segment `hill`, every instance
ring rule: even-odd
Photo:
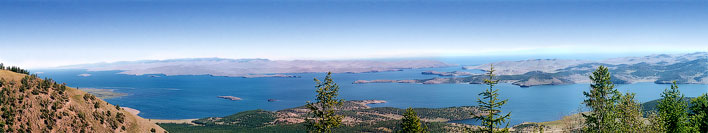
[[[658,103],[663,99],[655,99],[641,104],[643,114],[646,115],[650,113],[658,111],[657,107]],[[690,111],[689,107],[691,106],[690,101],[694,98],[690,97],[684,97],[682,100],[690,104],[685,108],[689,111]]]
[[[153,123],[136,115],[134,115],[121,108],[110,104],[92,95],[77,89],[68,87],[63,84],[58,84],[54,81],[50,79],[41,79],[34,75],[28,75],[6,70],[0,70],[0,86],[1,90],[0,103],[1,112],[0,123],[0,132],[152,132],[166,132],[165,130]]]
[[[689,54],[669,55],[665,54],[644,56],[645,57],[628,57],[609,59],[600,61],[582,60],[538,59],[517,61],[508,61],[498,62],[474,66],[464,66],[463,69],[475,69],[484,70],[489,69],[489,65],[494,65],[499,81],[505,83],[511,83],[522,87],[526,87],[540,85],[550,85],[584,83],[589,83],[590,81],[587,77],[591,75],[591,72],[599,66],[603,65],[609,68],[612,75],[613,83],[622,84],[640,82],[653,82],[659,84],[667,84],[673,81],[683,84],[708,84],[708,53],[704,52],[698,52]],[[414,83],[431,84],[454,83],[465,83],[478,84],[482,83],[486,75],[477,74],[465,77],[454,77],[423,79],[409,80],[376,80],[370,81],[360,80],[353,83]]]

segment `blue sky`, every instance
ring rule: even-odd
[[[588,54],[626,54],[675,53],[708,51],[708,2],[702,1],[667,2],[663,1],[628,2],[604,1],[597,2],[557,1],[499,1],[495,2],[471,1],[329,1],[322,2],[306,1],[181,1],[177,2],[157,1],[97,1],[0,1],[0,62],[32,68],[59,66],[73,64],[132,60],[211,57],[232,58],[305,59],[348,59],[463,56],[486,56],[503,55],[510,56]]]

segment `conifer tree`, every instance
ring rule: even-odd
[[[622,95],[618,104],[617,105],[617,109],[616,113],[618,114],[619,121],[618,126],[619,132],[636,132],[641,131],[645,128],[644,123],[641,106],[634,99],[636,93],[627,93]]]
[[[323,82],[315,78],[316,86],[317,97],[315,102],[307,101],[306,107],[311,111],[310,114],[314,117],[306,119],[306,126],[310,132],[325,133],[329,133],[333,132],[332,128],[338,127],[341,123],[343,116],[335,114],[337,109],[343,104],[343,100],[337,98],[339,86],[332,80],[331,76],[331,72],[328,72]]]
[[[675,80],[669,89],[667,89],[661,94],[662,100],[660,100],[657,106],[659,114],[659,117],[661,117],[662,122],[665,126],[666,132],[677,133],[681,133],[689,131],[687,120],[688,120],[687,111],[687,102],[683,100],[684,98],[683,94],[681,94]]]
[[[649,133],[657,133],[664,132],[666,131],[666,127],[662,119],[658,114],[657,112],[649,112],[651,113],[647,114],[649,123],[645,128],[644,131],[648,132]]]
[[[620,98],[620,92],[614,89],[614,85],[611,81],[611,76],[608,68],[603,66],[599,66],[597,70],[593,72],[590,78],[592,82],[590,92],[582,92],[588,99],[584,100],[585,105],[590,108],[590,114],[581,114],[585,119],[585,126],[584,131],[589,132],[613,132],[615,125],[616,127],[615,104]]]
[[[695,131],[703,133],[708,133],[708,93],[707,93],[692,99],[690,103],[691,103],[691,108],[690,106],[691,114],[690,112],[691,120],[690,124],[691,123],[693,124],[694,130]]]
[[[420,120],[416,113],[411,107],[407,108],[405,113],[404,114],[402,119],[400,120],[402,121],[401,126],[402,130],[401,131],[405,133],[423,133],[427,132],[425,127],[423,126],[422,125]]]
[[[486,113],[486,115],[481,115],[479,116],[473,113],[473,119],[482,121],[481,126],[482,124],[481,132],[493,133],[494,132],[509,132],[508,124],[507,120],[510,119],[510,113],[502,114],[501,108],[509,99],[502,100],[498,99],[499,94],[497,89],[492,88],[497,84],[499,80],[495,80],[494,67],[490,65],[490,69],[487,74],[489,78],[484,80],[484,83],[489,86],[485,91],[477,94],[482,97],[477,100],[480,112]],[[503,129],[496,129],[501,127],[504,123],[505,125]]]

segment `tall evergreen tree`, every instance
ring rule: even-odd
[[[691,117],[691,122],[689,123],[692,123],[695,131],[703,133],[708,133],[708,93],[707,93],[692,99],[690,103],[691,103],[691,108],[690,106],[691,113],[689,114]]]
[[[614,132],[616,124],[615,105],[620,98],[620,93],[614,87],[614,85],[611,81],[611,76],[608,68],[603,66],[599,66],[597,70],[593,72],[590,78],[592,82],[590,92],[582,92],[588,99],[584,100],[585,105],[590,108],[590,114],[582,114],[586,121],[584,130],[587,132]]]
[[[406,133],[423,133],[427,132],[425,127],[423,126],[422,125],[420,120],[416,113],[411,107],[407,108],[405,113],[404,114],[402,119],[400,120],[402,121],[401,126],[401,132]]]
[[[306,119],[306,126],[310,132],[325,133],[331,133],[333,128],[340,126],[343,116],[335,114],[337,109],[343,104],[343,99],[337,99],[339,87],[331,78],[331,72],[328,72],[323,82],[315,78],[316,86],[317,97],[315,103],[308,101],[306,107],[311,111],[310,114],[314,117]]]
[[[661,95],[663,99],[659,101],[658,105],[657,105],[659,116],[665,125],[666,132],[677,133],[681,133],[690,131],[689,130],[687,121],[688,119],[687,111],[688,103],[682,99],[685,97],[681,94],[675,80],[670,88],[665,90]]]
[[[494,132],[509,132],[508,124],[507,120],[510,119],[510,113],[502,114],[501,108],[509,99],[502,100],[498,99],[499,94],[497,89],[492,88],[497,84],[499,80],[495,80],[494,67],[490,65],[490,70],[488,70],[487,74],[489,78],[484,80],[484,83],[489,86],[485,91],[477,94],[482,97],[477,100],[480,111],[488,114],[479,116],[473,113],[473,119],[482,121],[481,126],[482,124],[481,132],[493,133]],[[496,130],[496,129],[501,127],[504,123],[505,124],[504,128]]]

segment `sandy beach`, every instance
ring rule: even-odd
[[[149,122],[156,123],[167,123],[184,124],[188,124],[197,125],[191,122],[198,119],[185,119],[169,120],[153,119],[149,119],[148,118]],[[137,115],[141,112],[139,110],[127,107],[121,107],[121,108],[130,113],[136,115]]]
[[[132,108],[126,107],[120,107],[123,109],[132,114],[137,115],[141,112],[140,111]]]

